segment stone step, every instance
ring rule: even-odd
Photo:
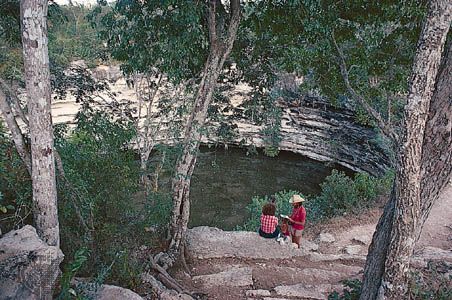
[[[233,267],[229,269],[218,273],[203,275],[194,276],[193,281],[200,284],[206,288],[210,288],[215,286],[240,287],[253,286],[252,272],[252,268],[248,267]]]
[[[306,256],[313,251],[318,251],[318,245],[305,239],[303,240],[301,249],[295,248],[289,244],[281,245],[274,239],[265,239],[259,236],[256,232],[236,231],[225,231],[213,227],[201,226],[187,230],[187,249],[191,256],[191,258],[198,259],[225,258],[262,259],[285,259],[295,257],[301,257]]]

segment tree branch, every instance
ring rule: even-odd
[[[226,48],[223,53],[221,66],[224,62],[229,55],[232,50],[238,29],[240,22],[241,15],[240,12],[240,0],[231,0],[230,3],[230,14],[231,16],[228,30],[226,40],[224,44]]]
[[[0,77],[0,86],[6,93],[10,98],[12,102],[12,109],[15,113],[17,117],[18,115],[26,125],[29,126],[28,118],[27,118],[20,105],[20,101],[17,96],[16,94],[11,88],[8,83],[6,83],[4,79]]]
[[[32,170],[31,157],[30,152],[25,143],[25,139],[12,111],[10,103],[8,103],[6,94],[0,88],[0,110],[1,110],[9,130],[10,130],[16,149],[26,168],[31,177],[31,168]]]
[[[354,100],[358,102],[365,110],[376,122],[378,127],[382,132],[385,135],[389,138],[395,143],[398,139],[397,133],[390,126],[376,110],[365,100],[363,96],[356,92],[351,85],[349,78],[349,74],[347,70],[347,66],[345,61],[345,57],[342,51],[338,45],[334,36],[334,33],[332,33],[332,41],[338,53],[339,57],[339,63],[341,74],[343,78],[348,92],[350,93]]]
[[[215,47],[217,44],[218,36],[217,38],[216,25],[216,0],[210,0],[208,6],[208,20],[209,38],[211,47]]]

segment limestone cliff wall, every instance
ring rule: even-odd
[[[385,172],[390,166],[390,159],[381,142],[377,142],[379,138],[377,132],[372,128],[360,125],[355,120],[353,111],[348,109],[337,109],[325,103],[304,102],[297,107],[283,108],[280,133],[282,139],[278,149],[301,154],[315,160],[327,162],[335,162],[356,171],[364,171],[374,175],[379,175]],[[261,127],[253,125],[245,120],[237,121],[239,135],[235,141],[236,145],[242,138],[249,144],[253,144],[259,147],[264,147],[263,137],[261,133]]]

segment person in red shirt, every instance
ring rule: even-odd
[[[275,204],[271,203],[268,203],[263,206],[262,210],[262,214],[260,219],[261,223],[259,230],[259,235],[265,238],[274,238],[278,237],[280,231],[279,228],[278,223],[278,219],[279,218],[275,217],[275,213],[276,209]]]
[[[302,232],[304,228],[306,219],[306,211],[302,203],[306,200],[299,195],[293,195],[289,201],[293,207],[292,213],[289,217],[289,230],[292,238],[292,242],[297,244],[299,249],[300,245],[302,236]]]

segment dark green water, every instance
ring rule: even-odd
[[[276,158],[271,158],[262,154],[246,156],[246,150],[235,148],[224,149],[203,147],[199,156],[192,180],[191,185],[190,197],[192,202],[189,227],[204,225],[217,227],[228,230],[233,229],[237,224],[241,224],[248,218],[246,207],[253,196],[269,195],[282,190],[297,190],[306,195],[313,195],[320,192],[320,185],[331,172],[333,168],[339,169],[352,176],[353,172],[337,165],[327,166],[323,163],[289,152],[281,152]]]

